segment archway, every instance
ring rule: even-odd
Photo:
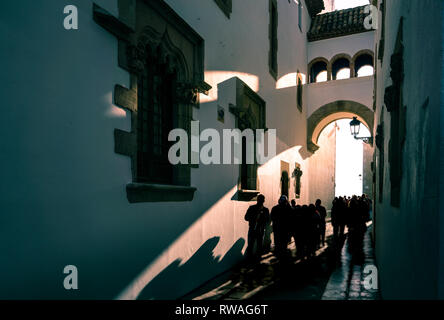
[[[373,132],[374,118],[374,112],[366,106],[357,102],[353,101],[340,100],[325,105],[316,110],[307,120],[307,150],[313,153],[320,148],[317,144],[320,133],[327,125],[334,121],[341,119],[351,119],[356,116],[369,130],[371,134]]]

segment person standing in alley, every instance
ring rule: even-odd
[[[344,237],[345,231],[345,227],[347,223],[348,210],[347,201],[345,197],[341,197],[338,199],[337,218],[337,219],[339,227],[339,239],[343,239]]]
[[[320,220],[320,215],[316,209],[316,207],[314,204],[310,204],[308,208],[309,210],[309,227],[308,252],[308,256],[310,257],[315,256],[316,251],[319,244],[320,236],[319,232],[320,228],[321,218]]]
[[[289,220],[291,213],[291,206],[289,205],[287,197],[284,195],[282,195],[279,200],[276,206],[272,208],[271,215],[271,219],[273,227],[274,240],[275,246],[275,254],[278,256],[283,256],[286,252],[288,242]]]
[[[337,243],[339,238],[339,229],[338,210],[339,200],[336,196],[335,198],[332,202],[331,217],[331,223],[333,227],[333,238],[335,243]]]
[[[302,207],[298,204],[293,210],[293,220],[292,227],[294,231],[294,237],[296,249],[296,257],[299,258],[303,258],[304,256],[305,249],[304,244],[304,231],[305,233],[304,226],[304,219]]]
[[[321,203],[322,203],[320,199],[317,199],[315,203],[316,209],[318,212],[320,216],[320,224],[319,228],[320,235],[320,239],[322,247],[325,246],[325,241],[326,223],[326,219],[327,213],[326,208],[321,205]]]
[[[246,256],[250,259],[255,257],[259,259],[262,254],[263,250],[263,246],[264,234],[265,228],[268,223],[270,218],[269,211],[264,205],[265,199],[264,195],[261,194],[257,196],[257,203],[249,207],[247,211],[245,216],[245,220],[249,222],[248,240],[248,244],[246,252]],[[255,243],[257,247],[256,254],[254,254],[254,247]]]

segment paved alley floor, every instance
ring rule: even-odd
[[[362,250],[355,250],[351,253],[349,239],[335,246],[332,237],[332,228],[329,223],[326,232],[327,244],[316,251],[316,256],[308,260],[296,259],[294,243],[289,246],[290,254],[284,261],[279,261],[271,252],[263,256],[260,263],[250,264],[244,262],[231,270],[210,281],[182,298],[186,300],[242,300],[246,299],[267,300],[374,300],[379,298],[377,290],[367,290],[364,285],[368,270],[372,270],[374,264],[370,233],[371,228],[366,232],[363,243]]]

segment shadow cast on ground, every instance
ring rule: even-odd
[[[180,265],[181,260],[176,260],[167,267],[144,288],[138,297],[138,300],[149,300],[153,299],[160,300],[166,300],[175,299],[189,292],[191,288],[196,287],[204,281],[228,269],[235,262],[243,258],[242,250],[245,244],[244,238],[239,238],[221,260],[213,255],[213,251],[216,247],[220,240],[220,237],[214,237],[207,240],[185,264]]]

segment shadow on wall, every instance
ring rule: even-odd
[[[209,279],[215,275],[221,273],[231,266],[235,262],[239,261],[243,257],[242,250],[245,244],[244,238],[239,238],[225,255],[219,262],[219,257],[213,255],[213,251],[216,247],[220,240],[220,237],[214,237],[207,240],[185,264],[180,265],[181,259],[176,260],[167,267],[152,280],[142,291],[138,297],[139,300],[166,300],[175,299],[188,293],[190,289],[199,285],[201,283],[196,283],[196,277],[194,276],[197,272],[201,275],[200,278],[205,278]]]

